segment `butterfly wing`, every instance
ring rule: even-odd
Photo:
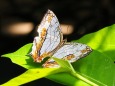
[[[54,57],[56,57],[57,59],[57,57],[61,59],[67,60],[71,63],[76,61],[81,58],[84,57],[89,54],[92,50],[90,47],[84,44],[78,43],[65,43],[65,45],[58,50],[53,56]],[[44,63],[43,66],[46,67],[51,67],[49,68],[55,67],[59,67],[59,65],[52,59],[50,59]]]
[[[52,55],[51,51],[53,51],[59,44],[63,39],[63,36],[61,32],[60,27],[58,20],[56,16],[52,11],[48,10],[48,11],[45,15],[42,21],[39,26],[37,31],[39,35],[40,36],[35,37],[34,40],[32,49],[31,54],[35,62],[41,62],[43,59],[44,58],[48,56],[51,56]]]

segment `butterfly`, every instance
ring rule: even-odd
[[[31,54],[32,57],[35,63],[36,62],[40,63],[45,59],[43,58],[50,57],[55,57],[60,59],[67,60],[71,63],[76,61],[81,58],[84,57],[89,54],[92,50],[90,47],[85,44],[79,43],[67,42],[67,40],[65,39],[63,39],[63,34],[62,34],[60,25],[58,20],[55,14],[50,10],[49,9],[43,18],[39,26],[38,25],[37,33],[38,31],[38,36],[35,37],[33,43]],[[58,63],[54,60],[51,58],[49,58],[43,65],[43,67],[48,68],[60,67]]]

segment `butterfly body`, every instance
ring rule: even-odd
[[[37,32],[38,32],[38,36],[35,37],[33,43],[31,54],[33,59],[35,60],[33,61],[40,63],[44,58],[54,56],[52,57],[56,57],[60,59],[67,60],[70,62],[74,62],[79,59],[89,54],[92,50],[90,47],[84,44],[79,43],[75,43],[67,42],[67,40],[63,40],[63,35],[61,31],[60,25],[56,16],[52,11],[48,10],[48,11],[45,15],[42,21],[38,27]],[[54,60],[50,58],[50,59],[47,60],[43,65],[43,67],[48,67],[52,68],[55,67],[59,67],[59,66]]]

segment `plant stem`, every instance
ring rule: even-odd
[[[87,79],[81,75],[75,72],[71,72],[72,75],[76,78],[78,78],[83,81],[93,86],[100,86],[91,81]]]

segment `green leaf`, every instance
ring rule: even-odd
[[[18,50],[12,53],[7,54],[3,55],[2,56],[2,57],[6,57],[10,58],[12,62],[21,66],[27,69],[35,68],[42,67],[41,64],[35,63],[29,54],[31,50],[32,44],[33,43],[28,43],[30,44],[27,44],[22,47]]]
[[[69,62],[66,60],[67,61],[56,58],[52,57],[62,68],[67,69],[65,70],[71,72],[75,72],[75,71],[71,64],[69,63],[71,62]]]
[[[102,53],[110,58],[114,61],[115,61],[115,52],[114,54],[115,50],[115,36],[114,38],[115,34],[115,24],[112,25],[107,27],[106,27],[96,32],[86,35],[85,36],[78,40],[75,41],[87,44],[92,48]]]
[[[59,73],[61,71],[57,71],[58,73],[59,74],[49,73],[48,72],[48,76],[44,76],[49,79],[66,85],[75,86],[88,86],[90,85],[86,83],[81,80],[74,77],[71,73],[67,73],[67,71],[71,71],[70,70],[74,71],[75,68],[75,72],[76,71],[88,79],[94,79],[94,83],[95,81],[95,80],[100,83],[107,84],[105,85],[111,86],[115,85],[115,63],[114,65],[115,57],[115,40],[114,36],[115,32],[115,25],[111,25],[113,26],[106,27],[96,32],[89,34],[88,34],[84,36],[78,40],[75,40],[75,42],[85,43],[86,44],[90,46],[93,50],[94,51],[85,58],[79,60],[72,64],[74,69],[73,70],[71,66],[71,65],[66,64],[67,63],[62,61],[58,61],[61,62],[62,66],[66,68],[66,72],[65,73]],[[17,51],[13,53],[3,55],[3,56],[8,57],[15,63],[27,69],[37,68],[41,67],[41,64],[35,63],[34,63],[32,58],[29,56],[27,56],[29,53],[31,49],[32,44],[28,44],[21,48]],[[63,66],[64,63],[68,67]],[[43,67],[42,69],[44,69]],[[46,72],[45,70],[44,72]],[[68,69],[69,67],[69,70]]]
[[[35,69],[30,69],[28,70],[22,74],[10,80],[4,84],[1,85],[4,86],[19,86],[26,83],[34,80],[39,79],[48,75],[53,74],[54,74],[60,71],[61,72],[65,70],[58,68],[33,68]],[[44,73],[44,71],[45,71],[45,72]]]
[[[70,62],[66,60],[62,60],[63,59],[53,58],[62,67],[62,69],[65,69],[67,73],[67,72],[72,75],[71,76],[74,78],[74,77],[78,79],[79,79],[89,84],[89,85],[92,85],[92,86],[98,86],[98,85],[104,86],[102,83],[99,83],[96,80],[90,78],[90,79],[85,78],[84,76],[82,76],[82,75],[75,71]],[[97,85],[97,84],[99,84]],[[95,83],[94,83],[95,82]],[[97,84],[96,83],[97,83]],[[86,85],[86,84],[85,85]]]

